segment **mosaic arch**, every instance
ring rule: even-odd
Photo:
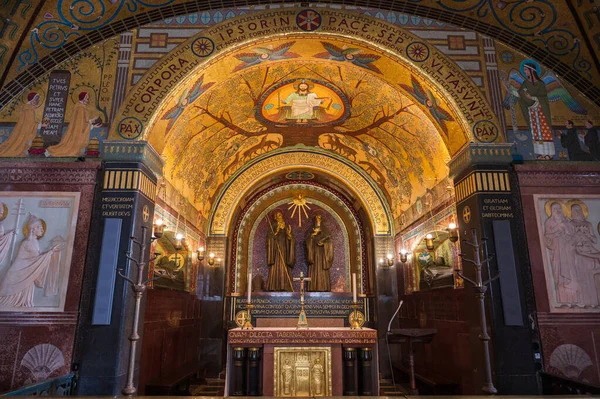
[[[201,71],[217,63],[223,75],[228,76],[232,73],[266,62],[279,61],[297,57],[293,51],[272,54],[256,49],[262,40],[302,33],[312,38],[320,34],[338,39],[351,39],[369,50],[358,49],[355,53],[344,52],[354,46],[347,45],[340,48],[334,45],[320,50],[313,58],[338,61],[364,68],[367,72],[378,73],[377,61],[384,61],[389,58],[413,70],[417,80],[427,79],[439,94],[438,102],[443,102],[443,98],[453,99],[443,105],[455,111],[460,122],[464,122],[471,136],[497,130],[499,123],[492,109],[477,87],[463,70],[433,46],[406,30],[375,18],[351,12],[327,9],[287,9],[239,16],[211,27],[185,42],[155,64],[128,95],[116,116],[109,138],[120,138],[119,131],[127,134],[128,124],[139,123],[133,131],[143,133],[135,137],[146,138],[158,118],[157,111],[166,108],[166,104],[181,105],[189,96],[180,97],[183,90],[190,90],[190,94],[200,95],[211,87],[204,85],[200,93],[195,93],[189,88],[195,88]],[[245,56],[226,65],[232,59],[231,55],[242,48]],[[392,84],[403,84],[408,87],[412,86],[411,79]],[[160,143],[149,141],[160,148]],[[306,25],[307,20],[314,21]]]
[[[216,194],[231,175],[249,160],[275,149],[301,144],[334,152],[357,164],[372,177],[387,198],[396,218],[406,205],[447,175],[446,162],[469,141],[502,141],[496,117],[480,91],[460,68],[432,46],[408,32],[377,19],[352,13],[341,16],[330,10],[291,9],[234,18],[208,29],[179,46],[164,57],[141,79],[121,106],[110,134],[111,139],[145,139],[167,159],[165,174],[204,215],[214,212]],[[307,113],[294,106],[294,94],[304,82],[314,98],[311,111]],[[311,19],[318,27],[301,21]]]
[[[369,175],[352,163],[339,156],[327,152],[298,146],[267,154],[243,167],[229,180],[220,192],[215,202],[216,206],[209,216],[209,235],[224,235],[229,231],[235,209],[241,200],[245,198],[253,183],[260,179],[289,171],[306,170],[316,171],[340,179],[346,183],[348,188],[358,199],[367,212],[375,235],[389,235],[393,234],[392,214],[388,204],[377,185]]]
[[[440,1],[411,0],[386,3],[388,10],[450,23],[496,38],[545,63],[599,105],[600,89],[594,83],[600,76],[600,20],[597,8],[593,1],[543,0],[533,2],[529,0],[501,1],[490,0]],[[167,18],[210,10],[213,4],[202,0],[160,0],[150,3],[137,0],[105,3],[90,1],[83,4],[73,0],[49,0],[37,2],[35,8],[28,2],[13,2],[4,10],[8,18],[4,23],[0,53],[0,65],[4,71],[0,77],[3,87],[0,93],[0,109],[26,89],[45,73],[81,50],[121,33],[149,23]],[[282,7],[263,0],[233,1],[229,3],[233,7],[244,7],[244,12],[251,13],[254,7]],[[335,5],[336,8],[359,6],[366,12],[377,12],[371,7],[382,7],[382,2],[362,0],[358,1],[344,1],[344,5]]]

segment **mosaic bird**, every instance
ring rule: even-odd
[[[436,98],[430,90],[425,90],[414,76],[411,75],[411,86],[400,84],[403,89],[414,97],[417,101],[425,106],[436,121],[444,133],[448,138],[448,131],[445,122],[450,121],[454,121],[454,118],[447,112],[438,106]]]
[[[274,61],[300,57],[299,55],[293,52],[288,51],[296,42],[287,42],[273,48],[267,47],[257,47],[252,49],[253,53],[244,53],[234,56],[238,59],[243,62],[243,63],[235,67],[233,71],[234,72],[260,64],[267,61]]]
[[[313,55],[316,58],[320,58],[343,62],[347,61],[355,65],[372,71],[381,74],[381,72],[375,65],[371,64],[382,56],[375,54],[359,54],[362,50],[358,48],[341,48],[331,43],[325,42],[320,42],[327,51]]]
[[[169,131],[182,114],[186,107],[195,101],[202,94],[212,86],[214,85],[214,81],[203,85],[204,75],[202,75],[193,85],[190,89],[186,88],[181,95],[176,105],[165,113],[161,119],[164,120],[170,120],[165,131],[165,135],[167,135]]]

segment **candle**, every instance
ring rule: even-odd
[[[357,303],[357,286],[356,277],[356,273],[352,273],[352,284],[353,298],[353,302],[356,303]]]
[[[247,302],[250,303],[251,303],[251,294],[252,288],[251,290],[252,278],[252,272],[249,272],[249,274],[247,286]]]

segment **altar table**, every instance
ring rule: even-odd
[[[301,329],[286,327],[259,327],[252,329],[231,329],[228,333],[227,376],[225,396],[281,396],[288,397],[311,396],[375,396],[379,394],[377,335],[377,331],[369,328],[355,329],[336,327]]]

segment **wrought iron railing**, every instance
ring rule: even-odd
[[[0,396],[70,396],[74,395],[76,383],[76,373],[70,373],[70,374],[50,379],[37,383],[25,386],[19,389],[2,394]]]
[[[555,375],[542,372],[540,374],[542,385],[542,395],[583,395],[587,396],[600,394],[600,387],[584,383]]]

